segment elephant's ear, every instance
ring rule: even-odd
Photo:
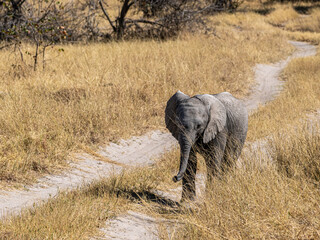
[[[176,139],[178,139],[179,128],[176,122],[176,109],[180,102],[191,97],[185,94],[180,91],[178,91],[168,100],[167,105],[165,111],[165,121],[167,129],[169,130]]]
[[[206,94],[204,95],[200,95],[196,97],[200,98],[208,107],[209,114],[209,118],[207,126],[204,132],[203,139],[203,143],[207,143],[214,139],[218,133],[222,131],[226,125],[227,118],[225,106],[215,97],[211,95]]]

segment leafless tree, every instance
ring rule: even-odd
[[[111,19],[107,11],[106,5],[102,0],[98,0],[99,4],[117,39],[123,38],[125,34],[132,33],[136,35],[143,32],[158,37],[163,37],[175,35],[182,29],[195,25],[203,25],[205,21],[203,19],[206,14],[229,9],[236,6],[233,2],[238,1],[239,0],[209,0],[205,1],[191,0],[120,0],[121,5],[119,13],[115,20]],[[142,12],[142,17],[133,19],[127,17],[128,11],[134,11],[140,16]]]
[[[42,56],[43,62],[43,66],[45,66],[45,54],[47,47],[60,43],[73,41],[94,40],[100,33],[96,19],[96,15],[99,9],[98,1],[94,0],[88,0],[80,3],[71,1],[65,4],[52,0],[0,0],[0,49],[6,47],[13,45],[15,50],[19,50],[22,60],[24,55],[31,55],[34,60],[33,68],[36,70],[39,62],[39,56]],[[32,53],[21,50],[21,41],[27,41],[33,43],[35,47]]]
[[[205,0],[201,1],[195,0],[119,0],[119,10],[118,14],[115,18],[111,18],[108,12],[108,5],[102,0],[69,1],[65,4],[52,0],[0,0],[0,42],[2,41],[0,48],[11,44],[15,44],[19,43],[23,40],[32,41],[37,46],[45,46],[63,42],[86,41],[97,41],[107,36],[111,36],[116,39],[122,39],[125,37],[135,37],[142,38],[146,37],[163,38],[174,36],[183,29],[196,29],[201,26],[205,26],[205,15],[220,11],[236,8],[239,0]],[[101,29],[99,14],[102,11],[104,17],[110,25],[110,29]]]

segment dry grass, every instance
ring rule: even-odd
[[[19,53],[15,54],[8,50],[0,52],[0,76],[1,80],[0,89],[5,94],[0,100],[3,107],[0,112],[0,179],[3,184],[29,182],[42,174],[49,173],[64,166],[68,153],[78,148],[81,144],[92,146],[143,133],[148,130],[163,127],[163,112],[167,99],[178,89],[188,94],[228,91],[237,96],[244,96],[248,91],[253,78],[252,69],[255,63],[271,62],[281,59],[292,51],[284,36],[277,30],[264,33],[255,31],[252,27],[244,31],[235,31],[232,25],[218,27],[216,33],[218,37],[199,35],[195,36],[185,35],[178,39],[165,42],[147,41],[137,41],[117,43],[63,46],[64,52],[52,49],[46,54],[46,69],[35,72],[29,66],[33,60],[31,56],[25,55],[25,63],[21,62]],[[248,28],[250,21],[245,14],[239,14],[238,18],[243,20],[243,28]],[[236,20],[241,28],[241,23],[230,14],[222,17],[231,23]],[[32,46],[24,46],[22,50],[33,51]],[[258,15],[251,15],[258,20]],[[268,41],[271,37],[274,41]]]
[[[284,28],[290,31],[313,32],[315,32],[320,33],[320,9],[318,8],[311,10],[310,14],[306,15],[302,16],[304,17],[297,18],[293,20],[288,22]]]
[[[314,7],[311,3],[302,2],[295,3],[294,7],[301,8],[312,9],[307,11],[307,14],[298,14],[294,9],[292,5],[271,5],[268,9],[272,8],[276,9],[266,16],[266,21],[271,24],[275,26],[279,27],[285,31],[290,39],[301,41],[305,41],[313,43],[318,45],[320,42],[320,11],[316,4]]]
[[[164,190],[173,185],[171,179],[178,166],[178,157],[179,151],[178,150],[165,154],[154,166],[147,168],[136,168],[132,171],[128,171],[116,176],[112,176],[70,192],[61,192],[57,197],[39,205],[32,209],[24,210],[20,216],[8,217],[4,219],[0,222],[0,239],[88,239],[88,237],[97,237],[102,234],[98,229],[105,226],[106,221],[130,209],[141,211],[141,206],[145,207],[148,213],[159,214],[152,211],[166,211],[161,204],[157,204],[153,194],[155,189]]]
[[[319,8],[314,8],[316,9],[311,10],[310,14],[301,16],[301,17],[288,22],[285,26],[285,28],[288,32],[288,36],[292,39],[294,39],[300,41],[306,41],[311,42],[318,45],[320,44],[320,12]]]
[[[320,44],[320,33],[310,32],[289,32],[288,30],[287,35],[290,39],[298,41],[302,41],[309,42],[313,44],[318,45]]]
[[[121,199],[111,196],[106,193],[103,197],[88,193],[79,193],[75,191],[71,193],[61,193],[58,199],[52,199],[45,205],[32,210],[25,211],[22,215],[8,220],[4,220],[0,225],[0,239],[82,239],[86,236],[93,234],[95,229],[103,226],[104,221],[118,213],[119,208],[115,208],[115,206],[121,207],[123,211],[129,206],[127,202]]]
[[[310,184],[315,184],[318,188],[320,184],[320,131],[319,133],[320,125],[318,120],[318,124],[313,123],[305,126],[303,128],[293,129],[294,134],[289,134],[289,136],[282,134],[276,135],[271,142],[271,147],[274,151],[272,156],[275,161],[280,172],[286,176],[295,179],[304,179],[309,180]],[[283,144],[279,144],[280,141]]]
[[[295,19],[299,17],[299,14],[293,9],[292,5],[284,4],[286,5],[275,5],[275,10],[271,12],[271,13],[267,15],[266,20],[271,24],[277,26],[281,26],[285,24],[287,22],[291,20]]]
[[[257,162],[257,158],[265,155],[258,152],[244,156],[242,168],[235,168],[221,178],[217,178],[212,188],[207,193],[206,199],[202,204],[192,205],[193,209],[172,207],[156,203],[147,196],[155,189],[163,189],[174,188],[178,185],[171,182],[171,177],[178,166],[178,150],[167,154],[152,168],[146,169],[137,169],[133,172],[99,182],[78,191],[60,194],[58,198],[52,200],[40,207],[26,212],[20,217],[16,217],[3,221],[0,225],[0,236],[4,239],[85,239],[89,236],[99,236],[98,228],[103,227],[106,220],[128,209],[136,209],[143,205],[147,213],[158,217],[175,219],[184,224],[173,231],[170,239],[265,239],[319,238],[320,216],[318,184],[310,173],[314,172],[319,173],[320,167],[318,162],[320,141],[319,135],[302,128],[289,133],[276,135],[271,145],[277,147],[273,154],[273,158],[278,165],[271,163],[266,159],[261,160],[266,162],[262,168]],[[295,174],[288,175],[283,170],[284,163],[293,170]],[[166,227],[159,234],[167,239]],[[314,163],[308,165],[311,171],[307,170],[305,162]],[[282,145],[285,137],[287,145]],[[319,127],[313,127],[317,132]]]
[[[0,239],[86,239],[90,236],[95,236],[99,235],[98,229],[105,225],[106,220],[119,214],[133,207],[133,202],[139,201],[138,194],[142,199],[145,193],[156,187],[161,178],[156,178],[154,172],[149,169],[135,169],[135,172],[124,173],[118,176],[114,176],[89,185],[81,189],[75,190],[71,192],[61,192],[57,198],[51,199],[46,203],[30,210],[24,210],[21,216],[17,216],[3,220],[0,224]]]

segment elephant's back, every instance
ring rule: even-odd
[[[227,111],[235,113],[239,116],[244,115],[248,116],[247,110],[243,101],[234,97],[231,93],[227,92],[223,92],[221,93],[212,95],[214,96],[225,106]]]
[[[213,95],[225,106],[227,113],[227,122],[229,131],[232,131],[233,133],[246,134],[248,126],[248,113],[245,104],[240,100],[236,98],[231,94],[228,92],[223,92],[221,93]]]

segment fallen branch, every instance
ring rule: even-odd
[[[133,20],[135,19],[129,19],[125,21],[127,22],[125,23],[135,23],[133,24],[138,23],[143,23],[147,24],[156,25],[163,27],[164,27],[164,25],[160,23],[147,20],[141,19]]]

